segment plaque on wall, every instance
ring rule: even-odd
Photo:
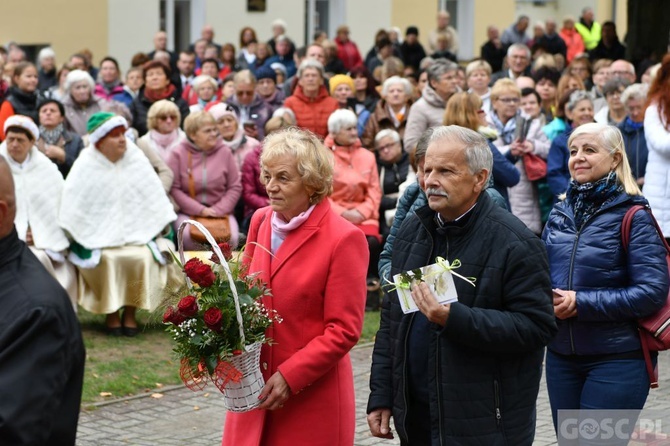
[[[247,11],[250,12],[265,12],[266,10],[266,0],[247,0]]]

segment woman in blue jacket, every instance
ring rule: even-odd
[[[590,123],[575,128],[568,141],[570,181],[566,193],[552,211],[542,236],[547,248],[554,291],[554,306],[559,332],[548,348],[546,363],[547,385],[554,422],[557,426],[557,411],[587,409],[642,409],[648,395],[649,383],[636,326],[636,319],[651,315],[664,304],[668,291],[668,272],[665,249],[648,212],[637,212],[633,219],[629,246],[625,250],[621,241],[621,224],[626,211],[635,204],[648,205],[631,172],[620,131],[612,126]]]

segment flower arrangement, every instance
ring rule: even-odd
[[[163,322],[176,342],[174,351],[181,361],[180,378],[192,390],[202,390],[208,382],[212,382],[224,395],[236,384],[240,384],[246,375],[244,362],[250,353],[255,353],[255,359],[251,359],[251,367],[257,368],[261,344],[271,342],[265,338],[265,331],[274,322],[281,323],[281,318],[275,313],[270,313],[260,299],[271,294],[256,274],[247,274],[245,266],[238,259],[234,261],[230,246],[226,242],[217,246],[210,259],[212,267],[196,258],[192,258],[183,265],[183,270],[188,280],[190,294],[179,299],[178,303],[167,307],[163,316]],[[221,253],[224,261],[219,258],[217,251]],[[254,386],[262,388],[263,382]]]

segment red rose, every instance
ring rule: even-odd
[[[208,287],[212,285],[216,279],[216,277],[210,266],[204,264],[203,262],[196,258],[191,258],[184,266],[184,271],[189,279],[202,287]]]
[[[181,324],[186,318],[183,316],[170,305],[166,310],[163,316],[163,323],[171,323],[175,325]]]
[[[221,331],[222,321],[222,315],[221,311],[217,308],[211,308],[206,310],[203,317],[204,322],[207,327],[211,330],[217,332]]]
[[[192,317],[196,315],[198,311],[198,307],[196,297],[190,295],[185,297],[184,297],[179,301],[178,306],[179,314],[184,317],[188,318]]]
[[[218,244],[218,245],[223,255],[226,260],[231,260],[232,258],[232,249],[229,243],[225,242]],[[214,263],[220,264],[220,261],[216,252],[213,252],[210,258],[210,261]]]

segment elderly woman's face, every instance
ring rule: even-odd
[[[217,124],[219,132],[224,140],[232,140],[238,129],[239,125],[237,121],[234,117],[230,116],[225,116],[218,120]]]
[[[196,147],[197,147],[203,151],[206,152],[213,149],[216,145],[219,132],[215,124],[205,124],[198,129],[193,135],[189,135]]]
[[[294,217],[307,210],[310,206],[310,196],[314,193],[304,185],[301,175],[297,168],[297,161],[295,157],[287,154],[262,165],[261,168],[261,176],[267,192],[272,209],[280,215],[284,221],[289,221]]]
[[[610,171],[614,170],[621,160],[621,156],[619,153],[611,154],[607,148],[603,147],[598,137],[592,134],[583,134],[575,137],[569,148],[570,155],[568,163],[569,170],[572,178],[581,184],[596,181],[606,176]]]
[[[23,163],[26,159],[29,152],[33,144],[33,142],[25,133],[8,129],[5,140],[9,156],[17,163]]]
[[[83,80],[77,82],[72,85],[70,93],[73,99],[76,103],[83,104],[87,103],[91,97],[91,89],[90,85],[87,81]]]
[[[337,144],[345,147],[350,146],[355,143],[358,138],[358,133],[356,124],[348,125],[350,124],[346,124],[334,135],[334,139]]]
[[[59,109],[57,105],[53,103],[48,103],[42,106],[39,110],[39,124],[48,129],[56,128],[55,127],[63,122],[64,118]]]
[[[467,87],[477,91],[487,90],[490,80],[490,76],[484,69],[478,69],[471,72],[467,79]]]
[[[397,83],[389,86],[385,99],[388,104],[393,107],[397,107],[405,105],[407,101],[408,97],[404,87],[401,83]]]
[[[339,84],[335,89],[332,95],[337,101],[341,105],[346,105],[347,99],[353,96],[353,92],[349,85],[343,84]]]
[[[580,125],[593,122],[594,118],[593,103],[589,100],[582,100],[577,103],[572,111],[571,111],[566,108],[567,115],[573,122],[573,126],[576,127],[580,126]]]
[[[644,121],[645,108],[644,107],[645,103],[644,99],[640,98],[631,98],[627,100],[625,105],[628,115],[633,122],[639,123]]]
[[[198,88],[197,92],[198,98],[208,103],[214,96],[216,91],[213,85],[209,82],[205,82]]]
[[[515,116],[518,110],[520,102],[520,98],[519,95],[513,92],[504,92],[492,102],[493,108],[498,116],[503,122],[506,122],[510,119]]]
[[[165,112],[157,115],[156,124],[157,128],[156,129],[159,133],[163,134],[167,134],[172,132],[178,127],[179,123],[177,114],[173,112]]]
[[[399,141],[395,141],[390,137],[385,137],[380,140],[377,144],[377,150],[379,155],[379,159],[387,163],[393,163],[397,161],[401,158],[402,153],[402,149]]]
[[[157,67],[149,69],[145,74],[145,87],[150,90],[161,91],[167,87],[169,83],[169,80],[166,75],[162,68]]]
[[[122,125],[113,129],[101,140],[97,143],[96,147],[110,162],[114,163],[121,159],[125,153],[127,148],[126,146],[125,129]]]
[[[524,113],[530,117],[535,118],[539,115],[541,110],[540,105],[537,98],[533,93],[528,95],[521,98],[520,106]]]

